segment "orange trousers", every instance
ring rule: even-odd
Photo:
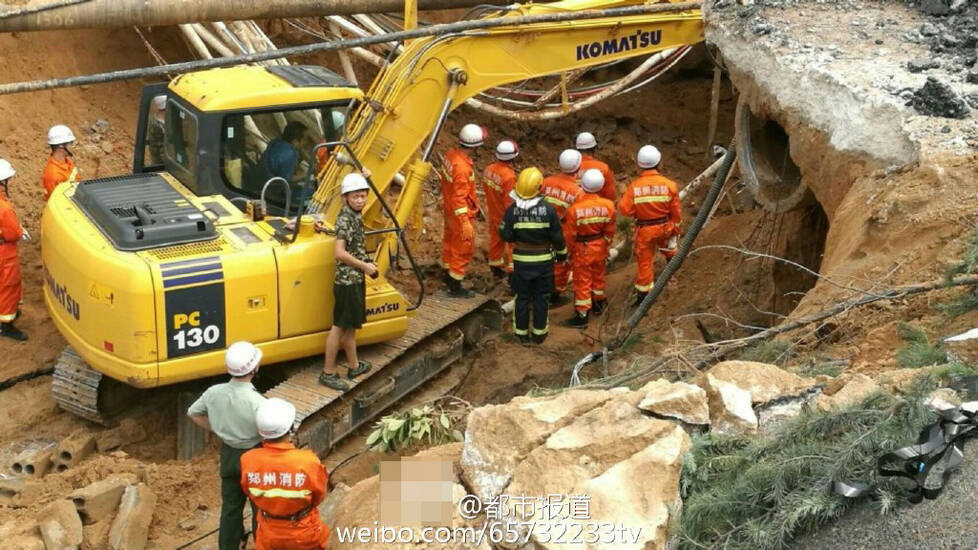
[[[20,266],[18,257],[15,254],[12,258],[0,259],[0,322],[12,322],[15,318],[22,299],[22,283]]]
[[[636,228],[634,243],[634,249],[637,260],[638,268],[635,288],[640,292],[648,292],[654,282],[654,260],[657,249],[661,249],[667,260],[675,256],[675,251],[667,250],[668,242],[673,235],[672,224],[668,224],[640,227]]]
[[[572,253],[574,300],[575,310],[579,312],[586,312],[592,308],[592,293],[597,301],[605,299],[606,280],[605,282],[607,251],[607,243],[603,237],[592,241],[581,243],[575,243]]]
[[[490,216],[488,220],[489,243],[488,252],[488,262],[489,266],[494,267],[505,268],[508,272],[513,272],[513,258],[512,260],[513,249],[512,245],[503,241],[499,233],[499,226],[502,221],[501,215],[497,220]]]
[[[296,522],[283,519],[266,518],[259,513],[257,530],[255,536],[255,550],[325,550],[330,532],[323,524],[318,513],[314,509],[313,512]]]
[[[443,267],[448,269],[450,276],[457,280],[463,280],[467,271],[467,267],[470,262],[474,252],[474,240],[467,241],[461,240],[462,224],[457,215],[445,218],[444,229],[442,259]]]
[[[555,292],[559,294],[563,293],[567,287],[568,281],[571,275],[573,258],[569,258],[566,262],[554,262],[554,282]],[[566,231],[564,231],[565,242],[569,252],[573,252],[575,244]]]

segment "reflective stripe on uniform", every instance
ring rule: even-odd
[[[584,300],[575,300],[574,306],[590,306],[592,303],[591,298]]]
[[[77,176],[77,171],[78,173],[77,167],[73,167],[73,168],[65,182],[70,183],[74,183]]]
[[[449,269],[448,273],[450,277],[459,281],[462,281],[464,278],[464,274],[462,274],[458,273],[453,270]]]
[[[547,252],[546,253],[536,254],[514,254],[513,257],[514,261],[530,263],[537,262],[542,262],[549,261],[553,260],[553,252]]]
[[[599,223],[604,223],[612,221],[609,217],[591,217],[589,218],[582,218],[577,220],[577,225],[581,225]]]
[[[0,322],[6,323],[13,322],[16,318],[16,313],[12,313],[14,314],[4,315],[0,315]]]
[[[593,296],[599,296],[603,297],[605,294],[604,290],[594,290],[591,292],[595,295]]]
[[[548,222],[516,222],[513,226],[514,229],[535,229],[548,228],[551,224]]]
[[[453,214],[458,215],[467,214],[468,212],[468,208],[464,206],[454,210]]]
[[[568,250],[566,247],[561,250],[556,253],[558,254],[564,255],[568,254]]]
[[[635,285],[636,290],[640,292],[647,292],[651,289],[651,285],[644,285],[646,286],[640,285]]]
[[[548,333],[549,325],[541,329],[533,328],[531,332],[535,335],[544,335]]]
[[[493,180],[486,178],[484,180],[485,185],[493,190],[498,192],[502,192],[502,187],[496,184]]]
[[[277,488],[269,489],[262,489],[251,487],[249,487],[249,493],[255,497],[277,498],[296,499],[301,499],[309,497],[311,494],[311,490],[290,490]]]
[[[667,195],[668,196],[644,196],[633,199],[634,204],[651,203],[669,202],[671,199],[671,197]]]
[[[570,206],[570,203],[562,201],[549,195],[545,197],[546,201],[554,205],[560,206],[565,209]]]
[[[492,267],[496,267],[501,266],[505,264],[505,260],[501,258],[494,260],[489,260],[488,265]]]

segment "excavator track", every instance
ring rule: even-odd
[[[359,356],[374,365],[370,372],[349,383],[351,388],[341,393],[320,385],[317,380],[322,364],[321,358],[308,361],[306,366],[266,392],[266,397],[280,397],[293,403],[297,409],[297,422],[301,423],[297,438],[321,454],[346,435],[460,358],[466,340],[473,342],[486,330],[499,329],[498,306],[484,295],[463,299],[455,298],[439,293],[427,298],[410,322],[407,333],[399,339],[363,347]],[[134,401],[141,391],[114,380],[89,367],[72,348],[66,347],[54,365],[52,393],[57,403],[66,411],[102,425],[113,426],[118,414]]]
[[[454,298],[441,293],[428,297],[410,321],[407,333],[399,339],[366,347],[359,352],[360,358],[373,364],[367,375],[348,382],[350,386],[344,393],[320,385],[317,380],[323,364],[317,361],[266,392],[265,397],[279,397],[293,403],[297,409],[297,422],[301,422],[297,435],[297,444],[308,446],[319,454],[324,453],[342,438],[462,357],[465,341],[476,341],[487,328],[497,329],[501,318],[487,296],[480,295],[466,299]]]
[[[139,391],[109,378],[89,367],[79,355],[70,347],[66,347],[55,362],[52,385],[52,395],[61,408],[76,415],[105,426],[114,425],[113,416],[133,400]]]

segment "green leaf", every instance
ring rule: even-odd
[[[442,413],[440,416],[440,422],[441,424],[446,430],[451,428],[451,424],[446,414]]]
[[[391,431],[395,431],[400,430],[403,425],[405,424],[406,420],[404,419],[395,418],[391,420],[390,425]]]
[[[459,430],[455,429],[456,430],[452,430],[452,438],[456,441],[463,441],[464,437],[463,433]]]
[[[366,446],[370,447],[374,446],[381,438],[382,434],[382,430],[375,430],[371,432],[366,441]]]

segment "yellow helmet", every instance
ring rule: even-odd
[[[525,200],[531,199],[537,195],[543,180],[543,174],[537,167],[530,167],[521,171],[516,181],[515,190],[517,196]]]

